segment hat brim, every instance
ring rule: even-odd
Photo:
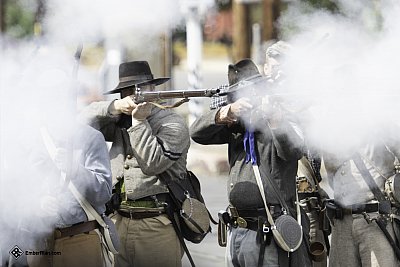
[[[118,93],[123,89],[127,89],[125,88],[131,87],[135,85],[140,86],[149,85],[151,84],[157,86],[162,84],[171,79],[167,77],[160,77],[162,78],[158,78],[150,80],[144,80],[146,81],[140,80],[135,80],[123,82],[120,82],[117,86],[117,87],[111,90],[104,93],[105,94],[109,94]]]

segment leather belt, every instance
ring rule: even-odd
[[[127,211],[119,210],[117,211],[121,216],[132,219],[140,219],[156,217],[160,215],[165,213],[165,211],[164,209],[146,210],[136,211],[133,209],[131,210],[125,210]]]
[[[265,208],[251,209],[237,209],[233,207],[229,207],[232,217],[244,217],[251,218],[266,217],[266,213]],[[274,217],[278,217],[282,212],[281,206],[279,205],[274,205],[276,206],[271,205],[270,208],[271,215]]]
[[[171,199],[169,193],[161,193],[154,196],[149,196],[134,200],[129,199],[126,201],[124,201],[123,205],[130,207],[137,208],[135,207],[152,208],[156,208],[164,203],[171,203]]]
[[[369,203],[365,204],[360,204],[347,206],[343,207],[343,210],[344,214],[360,214],[364,212],[369,213],[378,212],[379,210],[379,203]]]
[[[246,221],[245,226],[245,227],[244,226],[242,221],[240,225],[239,224],[236,220],[234,220],[234,224],[235,224],[240,227],[242,227],[240,228],[246,228],[251,230],[256,231],[258,230],[259,226],[258,220],[253,221],[255,220],[251,219],[252,220],[247,219],[243,219]]]
[[[99,228],[100,226],[97,221],[90,221],[86,222],[75,224],[69,227],[63,228],[58,228],[55,230],[54,237],[56,239],[64,238],[65,237],[72,236],[84,233],[89,233],[89,232]]]
[[[255,231],[257,231],[264,226],[262,225],[268,222],[266,218],[267,216],[265,208],[251,209],[237,209],[233,206],[229,206],[229,208],[233,223],[233,226],[236,227],[246,228]],[[278,217],[282,214],[282,210],[280,205],[270,205],[270,212],[274,219]]]
[[[343,207],[331,200],[327,200],[325,204],[327,215],[331,222],[333,221],[333,218],[339,219],[339,220],[343,219],[344,215],[359,214],[361,214],[365,212],[368,213],[379,212],[379,203],[370,203],[360,204],[350,205]]]
[[[257,218],[246,218],[238,217],[233,219],[233,226],[235,227],[246,228],[250,230],[257,231],[260,229],[263,229],[264,226],[270,226],[270,225],[267,220],[266,216],[262,217],[261,216]]]
[[[157,207],[157,203],[153,200],[140,200],[132,201],[128,200],[128,201],[121,203],[122,205],[123,206],[135,208],[155,208]]]
[[[134,200],[127,199],[130,201],[155,201],[154,196],[159,201],[165,202],[169,200],[170,200],[170,194],[168,193],[161,193],[153,196],[149,196]]]

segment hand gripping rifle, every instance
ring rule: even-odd
[[[163,91],[141,91],[139,87],[135,87],[132,97],[133,100],[136,104],[144,102],[148,102],[163,109],[174,108],[179,106],[184,103],[189,101],[191,97],[211,97],[218,94],[221,91],[218,89],[191,90],[185,90]],[[174,98],[182,98],[181,100],[172,105],[162,105],[157,102],[168,99],[172,99]]]

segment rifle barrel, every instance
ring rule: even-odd
[[[179,98],[200,97],[210,97],[214,95],[219,93],[221,91],[218,89],[206,89],[204,90],[188,90],[160,91],[148,91],[142,92],[140,91],[134,94],[135,96],[135,100],[141,102],[154,100],[159,99]]]

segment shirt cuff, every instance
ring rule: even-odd
[[[215,123],[218,124],[231,124],[236,122],[237,120],[232,114],[230,111],[230,109],[231,105],[229,103],[229,105],[221,107],[217,113],[215,119]]]
[[[112,117],[114,118],[119,117],[120,114],[113,114],[112,112],[114,109],[114,102],[118,99],[114,99],[114,101],[113,99],[107,109],[107,116]]]

